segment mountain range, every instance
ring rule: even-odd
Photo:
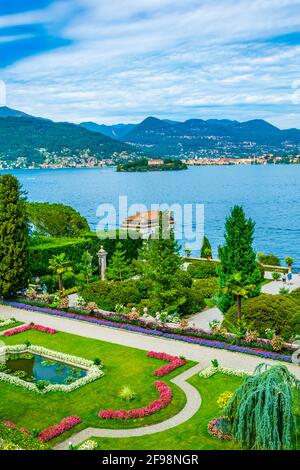
[[[64,159],[72,159],[76,161],[92,157],[97,159],[146,156],[175,157],[185,157],[206,156],[210,158],[225,156],[241,156],[260,155],[264,153],[275,153],[279,154],[300,153],[300,129],[290,129],[282,130],[264,120],[258,119],[243,122],[225,119],[190,119],[183,122],[159,119],[155,117],[148,117],[138,124],[123,124],[107,125],[90,122],[84,122],[78,125],[64,122],[54,122],[50,120],[34,117],[20,111],[11,109],[7,107],[0,107],[0,160],[13,163],[21,158],[28,165],[35,163],[40,164],[54,159],[56,163]]]
[[[115,140],[100,133],[93,132],[78,125],[69,123],[56,122],[46,119],[37,118],[9,108],[0,107],[0,163],[5,161],[5,166],[12,165],[29,166],[35,164],[39,165],[48,162],[53,164],[68,163],[79,163],[90,158],[101,159],[115,158],[123,155],[145,155],[138,149],[121,141]]]
[[[264,152],[274,152],[285,153],[291,151],[299,152],[300,140],[300,130],[296,129],[282,130],[264,120],[258,119],[243,122],[225,119],[190,119],[183,122],[161,120],[154,117],[148,117],[137,125],[131,124],[106,126],[89,123],[89,128],[97,132],[101,132],[114,137],[127,143],[141,147],[150,155],[165,156],[182,156],[182,157],[203,155],[214,156],[234,155],[245,156],[252,154],[260,154]]]

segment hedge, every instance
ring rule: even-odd
[[[189,265],[187,269],[188,273],[194,278],[197,279],[212,278],[217,276],[218,274],[218,265],[219,263],[208,261],[201,261],[203,260],[196,262],[189,264]]]
[[[100,281],[92,283],[80,290],[80,294],[86,302],[95,302],[102,310],[114,311],[117,304],[121,304],[125,305],[132,304],[138,305],[142,299],[142,290],[139,289],[139,281],[130,280],[121,282],[119,281]]]
[[[130,238],[120,239],[120,234],[123,233],[118,231],[116,239],[111,239],[104,233],[102,233],[103,238],[99,238],[95,232],[90,232],[85,234],[79,238],[63,238],[41,237],[31,239],[30,243],[29,258],[29,268],[31,276],[43,276],[51,273],[48,269],[49,259],[62,253],[66,253],[73,264],[75,265],[79,263],[84,252],[89,251],[93,256],[93,263],[96,272],[98,265],[97,253],[102,245],[107,252],[107,259],[109,260],[113,254],[116,248],[116,244],[120,241],[125,252],[128,260],[136,259],[138,255],[138,251],[143,242],[141,238],[134,240]]]

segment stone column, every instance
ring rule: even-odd
[[[106,280],[105,272],[106,270],[106,265],[107,253],[104,249],[102,245],[98,253],[99,267],[99,275],[101,279],[102,280]]]

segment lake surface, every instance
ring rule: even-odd
[[[58,202],[71,205],[86,217],[92,229],[95,230],[98,222],[96,211],[99,204],[109,203],[118,208],[118,197],[124,195],[128,196],[128,204],[143,203],[149,208],[154,203],[204,204],[205,212],[205,233],[209,238],[213,246],[214,255],[216,255],[218,245],[222,244],[225,218],[234,204],[242,205],[248,215],[256,221],[255,248],[259,251],[277,254],[282,260],[287,254],[297,259],[296,265],[300,268],[300,165],[268,165],[266,166],[232,166],[192,167],[185,171],[173,172],[117,173],[114,168],[96,169],[21,170],[10,171],[19,178],[31,201],[39,201]],[[199,255],[199,250],[193,250],[193,255]]]

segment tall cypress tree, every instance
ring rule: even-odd
[[[252,246],[253,242],[255,225],[251,218],[247,219],[244,212],[243,208],[239,206],[234,206],[226,220],[225,225],[225,244],[219,248],[219,258],[221,262],[219,282],[221,290],[225,287],[231,277],[237,273],[240,274],[242,284],[254,285],[248,296],[253,297],[259,295],[262,281],[262,276],[256,261],[256,254]],[[219,297],[218,307],[224,312],[228,310],[235,302],[235,297],[231,294],[222,292]]]
[[[17,178],[10,174],[0,175],[0,297],[7,298],[13,295],[20,289],[25,287],[28,279],[28,222],[26,210],[26,199]]]

